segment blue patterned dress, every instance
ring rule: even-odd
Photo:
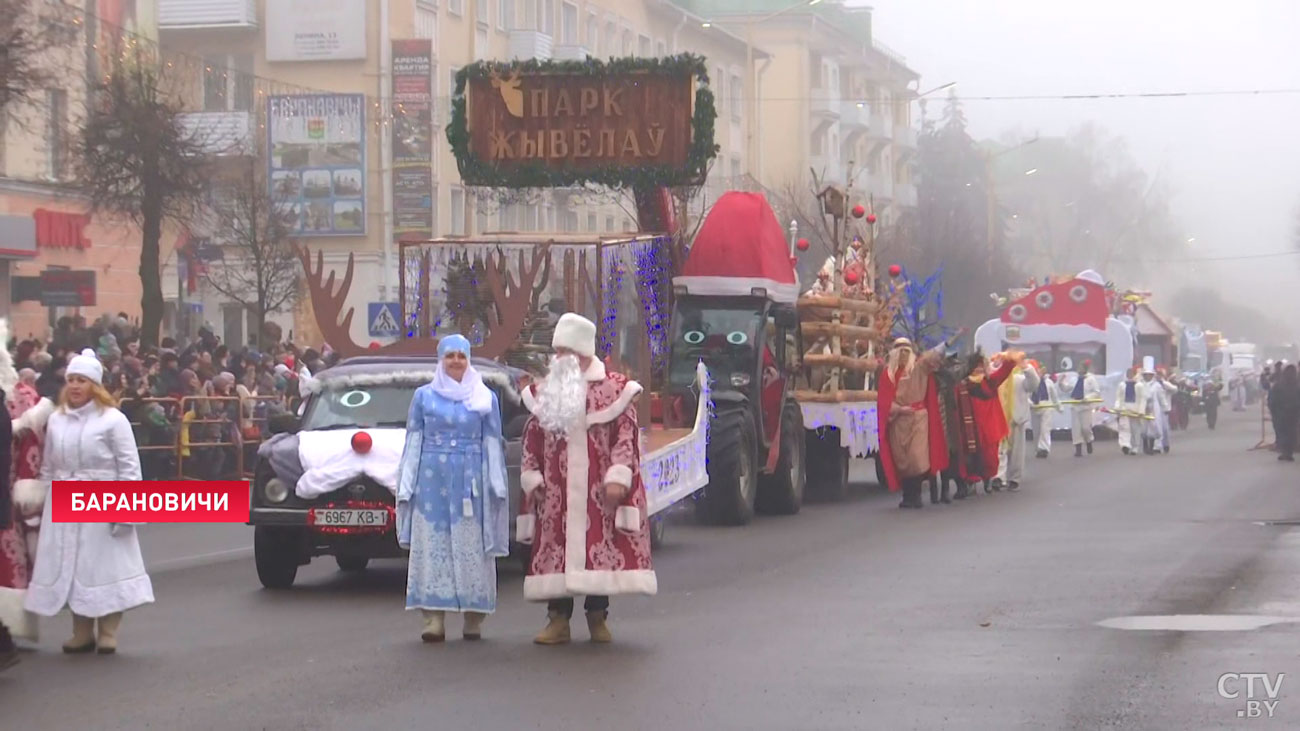
[[[495,557],[508,554],[508,499],[499,403],[493,395],[492,409],[484,415],[470,410],[461,402],[445,399],[427,385],[416,390],[409,414],[397,497],[398,543],[410,547],[406,608],[413,609],[492,613],[496,602]]]

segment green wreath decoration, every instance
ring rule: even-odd
[[[445,129],[463,181],[469,185],[518,188],[566,187],[586,183],[615,187],[639,188],[665,186],[697,185],[703,183],[710,161],[718,154],[719,146],[714,142],[716,110],[714,93],[708,88],[707,61],[703,56],[686,53],[672,56],[647,58],[635,57],[557,61],[532,59],[517,62],[479,61],[464,67],[457,73],[450,121]],[[505,171],[471,153],[466,111],[465,87],[469,79],[487,79],[494,75],[509,75],[516,71],[526,74],[549,73],[570,75],[615,76],[631,73],[644,73],[674,76],[694,76],[700,84],[696,89],[691,139],[685,167],[662,165],[610,165],[580,169],[556,169],[539,162],[520,163]]]

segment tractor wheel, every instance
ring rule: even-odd
[[[797,404],[787,401],[782,418],[780,440],[780,453],[775,471],[770,475],[765,475],[759,480],[758,507],[763,513],[789,515],[798,513],[802,505],[806,482],[806,445],[801,411]]]
[[[710,427],[711,438],[707,455],[709,482],[705,490],[705,498],[711,522],[726,525],[747,525],[754,516],[758,477],[757,443],[753,422],[747,410],[737,408],[719,411]]]
[[[840,501],[846,498],[848,490],[849,450],[840,444],[840,435],[837,429],[829,427],[823,427],[813,431],[806,431],[806,449],[809,474],[808,481],[816,495],[830,501]]]
[[[266,589],[286,589],[291,587],[294,582],[299,564],[299,544],[295,531],[267,526],[256,526],[254,536],[255,563],[259,580]]]

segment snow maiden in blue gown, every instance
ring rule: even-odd
[[[482,619],[494,611],[496,602],[495,557],[508,555],[508,498],[500,404],[469,361],[470,342],[459,334],[440,340],[438,370],[432,382],[417,389],[410,408],[397,495],[397,534],[399,545],[410,550],[406,604],[407,610],[421,610],[424,616],[423,641],[438,642],[445,638],[444,616],[447,611],[465,613],[464,639],[479,639]]]

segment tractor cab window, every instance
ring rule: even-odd
[[[702,359],[717,382],[729,382],[732,374],[752,374],[754,370],[756,347],[764,322],[760,309],[752,306],[719,307],[712,302],[706,307],[687,302],[679,305],[677,314],[673,322],[673,357],[669,380],[673,385],[686,386],[694,381],[696,364]]]

